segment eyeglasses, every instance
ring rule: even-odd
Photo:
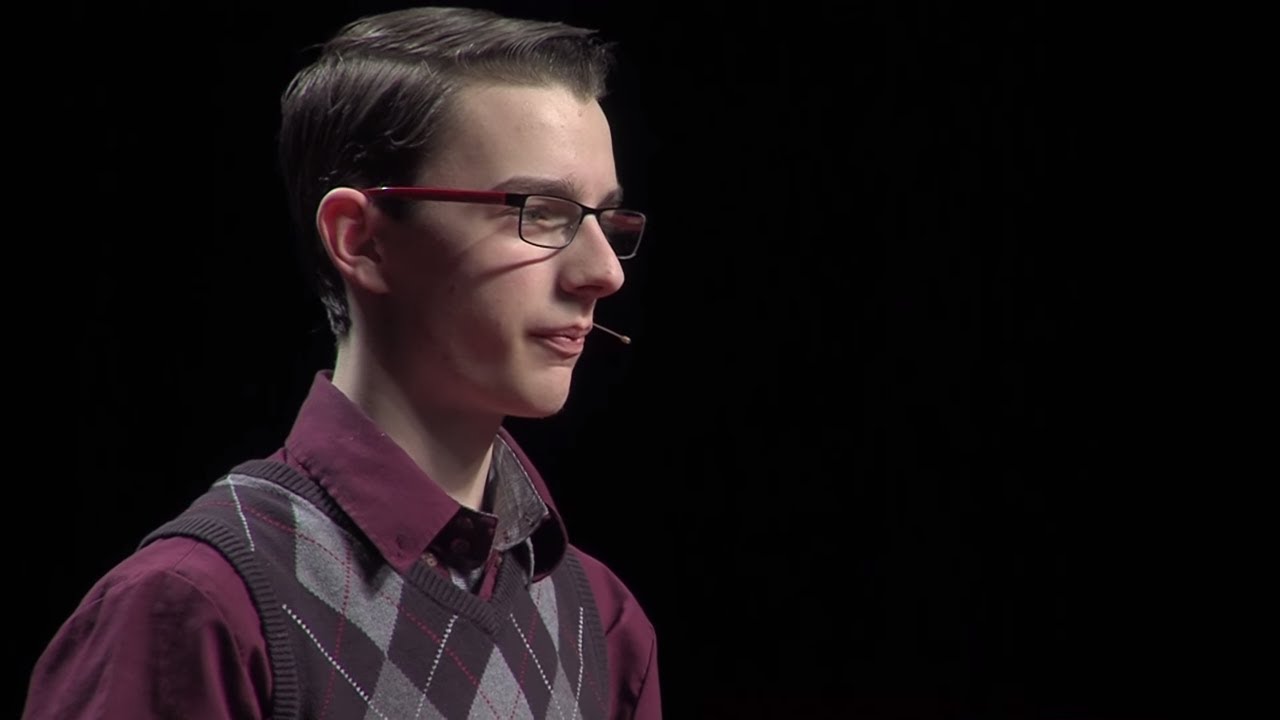
[[[535,246],[554,249],[566,247],[571,243],[586,215],[595,216],[610,245],[620,259],[628,259],[636,256],[647,218],[641,212],[615,207],[593,208],[569,199],[548,195],[417,187],[391,187],[383,186],[361,190],[365,195],[372,198],[385,197],[412,200],[422,200],[501,205],[520,209],[518,231],[522,240]]]

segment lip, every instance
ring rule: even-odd
[[[576,324],[553,328],[544,328],[535,330],[531,333],[538,337],[565,337],[573,339],[582,339],[591,331],[592,325],[589,323],[585,324]]]
[[[531,333],[538,342],[558,356],[565,359],[573,359],[582,353],[586,335],[591,331],[591,325],[576,324],[557,328],[545,328],[536,330]]]

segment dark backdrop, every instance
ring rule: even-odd
[[[1166,717],[1190,689],[1177,678],[1186,634],[1169,601],[1181,592],[1164,512],[1178,451],[1151,452],[1161,411],[1148,402],[1155,375],[1140,349],[1142,281],[1127,271],[1138,250],[1132,241],[1131,87],[1107,16],[1030,3],[997,9],[964,3],[875,2],[838,10],[814,3],[696,4],[490,3],[497,10],[597,27],[622,45],[608,100],[628,202],[650,213],[651,228],[621,294],[602,303],[597,319],[636,338],[629,348],[593,335],[565,412],[551,420],[509,424],[546,475],[576,542],[609,563],[640,599],[656,627],[669,717]],[[45,90],[25,107],[41,119],[33,143],[52,184],[28,187],[34,234],[11,233],[10,244],[43,260],[18,272],[33,322],[12,353],[33,366],[20,382],[19,454],[31,462],[11,480],[39,531],[18,544],[23,592],[12,689],[15,714],[36,656],[96,578],[233,463],[275,449],[316,371],[333,361],[323,315],[294,263],[283,191],[273,163],[279,94],[311,45],[359,15],[406,4],[356,2],[59,7],[46,22],[14,31],[38,37],[21,73]]]

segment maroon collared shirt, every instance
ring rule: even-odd
[[[213,548],[185,537],[157,541],[127,558],[98,581],[57,633],[34,667],[23,718],[128,718],[179,717],[191,720],[269,717],[272,679],[265,638],[247,587],[231,565]],[[569,540],[542,478],[505,430],[496,440],[487,493],[489,512],[478,512],[460,505],[428,478],[409,456],[331,383],[328,371],[318,374],[283,447],[271,457],[297,468],[325,488],[391,565],[401,573],[422,560],[487,600],[498,563],[514,556],[536,580],[554,569],[565,553]],[[606,634],[613,718],[661,718],[654,628],[628,589],[605,565],[575,548],[586,571]]]

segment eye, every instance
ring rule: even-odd
[[[522,220],[526,227],[535,226],[540,229],[551,231],[571,227],[576,223],[580,215],[579,206],[570,201],[552,196],[534,196],[527,199],[524,207]]]

